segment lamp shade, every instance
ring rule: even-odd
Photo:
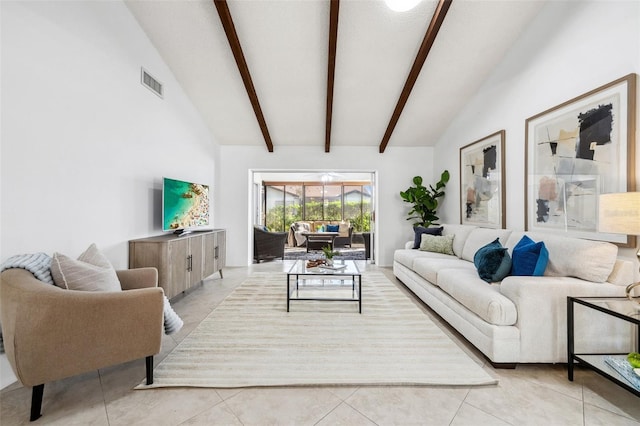
[[[640,235],[640,192],[627,192],[625,193],[613,193],[601,194],[599,198],[599,211],[598,232],[611,233],[633,235]]]

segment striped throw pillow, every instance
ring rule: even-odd
[[[92,244],[85,252],[81,254],[77,260],[71,258],[63,254],[58,253],[54,253],[51,268],[51,273],[55,284],[64,289],[90,291],[121,291],[121,286],[114,269],[104,254],[99,251],[95,244]]]

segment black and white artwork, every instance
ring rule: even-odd
[[[491,135],[460,148],[460,183],[461,205],[461,223],[496,228],[504,228],[505,207],[504,198],[505,187],[504,182],[504,147],[505,131],[502,130]]]
[[[635,75],[630,75],[530,118],[526,122],[526,152],[527,156],[526,189],[526,202],[527,230],[562,232],[581,237],[627,243],[627,236],[598,235],[598,198],[601,193],[625,192],[632,189],[628,177],[633,175],[634,161],[629,161],[629,150],[633,151],[633,135],[628,129],[634,118],[635,95],[631,96],[630,91],[635,89]]]

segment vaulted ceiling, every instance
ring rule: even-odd
[[[372,146],[382,152],[388,147],[432,146],[541,8],[543,0],[422,0],[412,11],[394,12],[381,0],[258,0],[254,1],[172,0],[152,1],[126,0],[127,5],[202,116],[217,142],[222,145],[263,145],[267,151],[277,151],[279,146],[319,146],[327,151],[336,146]],[[166,96],[170,96],[171,87],[165,87]]]

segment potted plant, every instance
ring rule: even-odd
[[[333,258],[334,256],[340,254],[336,251],[333,251],[331,247],[329,246],[322,246],[322,251],[326,259],[326,263],[329,267],[333,265]]]
[[[413,207],[408,213],[409,217],[406,220],[421,219],[413,224],[414,227],[419,226],[427,227],[439,219],[436,213],[439,198],[445,195],[444,189],[451,176],[446,169],[441,175],[440,180],[435,184],[435,188],[430,184],[428,188],[422,185],[423,180],[421,176],[415,176],[413,179],[414,186],[409,187],[406,191],[401,191],[400,194],[404,202],[412,203]]]

